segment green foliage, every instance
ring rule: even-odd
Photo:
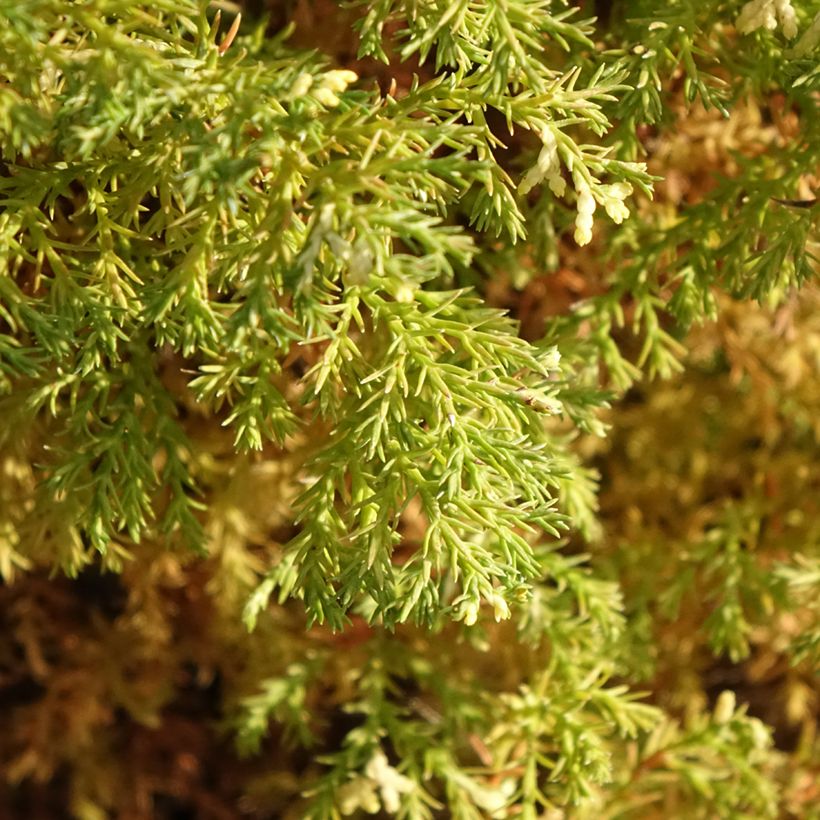
[[[106,709],[155,728],[178,700],[189,666],[222,686],[215,710],[243,756],[262,756],[269,778],[242,776],[236,791],[260,803],[248,815],[330,818],[361,812],[407,817],[774,817],[802,800],[788,783],[816,765],[808,752],[785,763],[763,722],[725,692],[710,709],[705,668],[715,659],[786,658],[805,704],[817,697],[818,613],[820,510],[797,506],[818,483],[805,472],[820,443],[816,303],[818,209],[810,197],[820,157],[815,63],[820,2],[615,2],[605,22],[560,0],[414,3],[360,0],[330,14],[330,24],[356,20],[358,61],[339,68],[316,34],[249,21],[225,34],[232,2],[0,0],[0,594],[45,571],[83,580],[96,567],[122,574],[126,603],[108,622],[94,614],[60,639],[60,580],[12,606],[2,658],[24,655],[37,686],[65,693],[81,727],[49,749],[58,720],[33,730],[23,709],[0,750],[11,785],[70,767],[71,810],[77,818],[122,813],[126,776],[92,737],[112,727]],[[527,293],[562,276],[581,283],[555,290],[528,333],[501,306],[526,319]],[[79,673],[71,667],[71,642],[82,645]],[[107,663],[96,683],[87,670]]]

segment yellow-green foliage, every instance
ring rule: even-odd
[[[820,631],[820,291],[816,284],[819,0],[643,0],[572,4],[558,0],[304,1],[276,4],[167,0],[0,0],[0,795],[0,815],[25,818],[338,818],[342,817],[588,819],[818,817],[820,760],[816,735]]]

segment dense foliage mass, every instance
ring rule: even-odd
[[[196,0],[0,0],[0,705],[0,813],[14,817],[395,818],[820,818],[820,756],[816,737],[820,648],[820,296],[817,286],[820,1],[816,0],[635,0],[580,4],[557,0],[309,0],[273,4]]]

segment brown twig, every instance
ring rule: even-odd
[[[242,17],[241,13],[237,13],[231,26],[219,47],[219,55],[222,56],[230,46],[237,35],[241,22]]]

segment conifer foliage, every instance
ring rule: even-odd
[[[819,0],[668,0],[584,4],[553,0],[311,0],[269,4],[172,0],[0,0],[0,704],[0,806],[14,817],[178,817],[619,818],[814,817],[820,804],[816,717],[820,652],[820,425],[816,172],[820,164]]]

